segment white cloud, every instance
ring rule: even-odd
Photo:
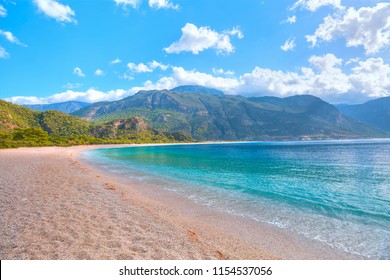
[[[149,0],[149,5],[151,8],[160,9],[173,9],[177,10],[181,7],[177,4],[174,4],[169,1],[169,0]]]
[[[97,69],[94,74],[96,75],[94,76],[103,76],[104,75],[104,71],[100,69]]]
[[[226,77],[216,76],[223,71],[215,70],[215,74],[204,73],[194,69],[189,70],[176,66],[169,67],[169,74],[155,81],[147,81],[141,86],[128,89],[120,89],[103,92],[91,88],[84,92],[69,90],[46,98],[28,97],[19,96],[7,99],[18,104],[29,102],[34,103],[38,101],[44,103],[50,103],[74,100],[89,102],[94,102],[108,100],[117,100],[133,94],[140,90],[163,89],[170,89],[180,85],[192,84],[215,88],[223,91],[228,94],[239,94],[249,96],[261,96],[268,95],[282,97],[300,94],[311,94],[333,103],[348,102],[354,103],[366,101],[371,98],[390,96],[390,65],[385,63],[382,58],[370,58],[366,60],[350,60],[346,62],[332,54],[327,54],[323,56],[310,56],[308,67],[303,67],[298,71],[290,72],[274,70],[260,67],[256,67],[250,72],[237,77]]]
[[[33,96],[18,96],[5,99],[7,101],[17,104],[45,104],[58,103],[68,101],[79,101],[91,103],[103,101],[112,101],[121,99],[133,94],[137,91],[132,89],[128,90],[120,89],[112,90],[105,92],[91,88],[84,92],[69,90],[50,96],[46,98],[41,98]]]
[[[54,0],[34,0],[34,2],[37,6],[40,11],[46,15],[54,19],[59,22],[72,22],[76,23],[77,22],[75,18],[74,19],[75,13],[68,5],[64,5]]]
[[[358,57],[354,57],[356,58],[352,58],[348,60],[345,64],[346,65],[352,64],[353,63],[357,63],[361,61],[362,60]]]
[[[296,23],[297,19],[298,18],[294,15],[290,17],[286,17],[288,18],[282,21],[282,23],[286,24],[284,23],[292,24]]]
[[[1,4],[0,6],[0,17],[6,17],[7,15],[7,11]]]
[[[9,102],[11,102],[15,104],[25,105],[40,104],[48,104],[48,101],[47,103],[46,98],[41,98],[33,96],[17,96],[13,97],[4,99]]]
[[[230,31],[228,30],[223,33],[228,34],[232,36],[237,36],[238,39],[243,39],[244,37],[243,33],[242,32],[239,28],[240,27],[235,26],[237,27],[235,27],[231,30]]]
[[[235,74],[235,72],[231,70],[225,70],[221,68],[217,69],[219,68],[212,68],[213,73],[217,75],[222,75],[231,76]]]
[[[231,30],[224,31],[221,33],[216,32],[208,27],[198,27],[191,23],[187,23],[182,29],[182,35],[179,41],[172,43],[168,48],[164,48],[165,52],[170,53],[178,53],[186,51],[192,52],[194,54],[200,54],[198,53],[207,49],[212,48],[216,49],[218,54],[229,54],[233,52],[234,48],[230,41],[230,36],[236,36],[240,39],[244,37],[242,33],[237,26]]]
[[[113,1],[117,4],[115,5],[122,5],[125,9],[128,6],[130,6],[134,8],[138,8],[136,7],[140,4],[141,0],[115,0]]]
[[[65,100],[75,100],[93,103],[93,102],[106,101],[111,101],[120,99],[132,94],[134,94],[130,91],[124,90],[123,89],[111,90],[107,92],[104,92],[91,88],[84,92],[80,92],[69,90],[65,92],[59,93],[52,96],[47,99],[48,102],[51,103],[61,102]]]
[[[326,57],[312,57],[311,62],[315,63],[318,70],[318,72],[311,68],[302,68],[301,73],[276,71],[268,69],[257,67],[250,73],[244,74],[241,78],[241,86],[244,91],[248,93],[256,94],[256,92],[263,92],[271,95],[284,96],[307,93],[319,95],[323,95],[329,92],[329,91],[338,90],[338,85],[334,83],[325,84],[324,81],[329,80],[328,78],[330,74],[336,71],[334,67],[335,65],[330,62],[328,66],[324,61],[326,61]],[[313,85],[321,85],[322,86],[317,88]],[[321,62],[325,65],[321,66]],[[324,85],[327,88],[323,88]]]
[[[172,75],[168,77],[161,78],[155,83],[148,81],[144,84],[143,89],[170,89],[180,85],[197,85],[216,88],[223,90],[230,91],[234,88],[239,87],[239,80],[232,78],[216,77],[210,74],[204,73],[194,70],[187,70],[182,67],[172,67]]]
[[[140,73],[153,72],[153,69],[152,69],[145,64],[143,63],[136,64],[131,62],[127,64],[128,69],[132,72],[136,73]]]
[[[73,74],[74,74],[80,77],[85,77],[85,75],[82,70],[78,67],[75,67],[73,70]]]
[[[343,9],[343,7],[341,4],[341,0],[298,0],[298,1],[294,3],[290,10],[293,10],[299,7],[303,8],[312,12],[314,12],[320,8],[324,6],[331,6],[338,9]]]
[[[0,36],[4,36],[9,42],[17,44],[22,46],[26,46],[26,45],[19,41],[11,32],[2,30],[0,28]]]
[[[281,47],[282,50],[285,51],[290,51],[294,50],[295,46],[296,48],[295,38],[290,39],[286,40],[284,44]]]
[[[148,3],[149,7],[156,9],[172,9],[177,10],[181,7],[177,4],[173,4],[170,0],[149,0]],[[115,0],[113,1],[117,4],[115,5],[120,5],[124,8],[126,8],[129,6],[135,9],[140,5],[143,0]]]
[[[122,60],[118,58],[115,59],[110,62],[111,65],[118,64],[122,62]]]
[[[360,92],[364,95],[371,97],[382,97],[390,95],[390,65],[384,63],[383,58],[370,58],[365,61],[359,61],[357,66],[351,69],[353,73],[348,77],[353,87],[356,92]]]
[[[336,93],[345,93],[349,91],[352,87],[349,81],[348,75],[344,73],[341,68],[343,60],[338,58],[332,54],[327,54],[323,56],[314,56],[310,57],[309,61],[312,66],[315,67],[317,74],[310,79],[309,82],[310,87],[316,88],[320,95],[324,95]]]
[[[7,49],[4,49],[1,45],[0,48],[0,58],[7,58],[9,57],[9,53],[5,50]]]
[[[342,65],[342,59],[338,58],[333,54],[327,54],[323,56],[311,56],[309,59],[309,63],[321,71],[329,71],[335,67]]]
[[[316,46],[318,41],[320,40],[329,42],[338,37],[344,37],[346,40],[346,45],[349,47],[363,46],[367,54],[373,54],[390,45],[390,3],[379,3],[374,7],[363,7],[357,10],[353,8],[348,9],[340,15],[329,15],[325,17],[323,22],[317,29],[314,34],[306,36],[308,42],[312,42],[312,46]]]
[[[365,101],[370,98],[386,96],[390,96],[390,66],[384,63],[383,59],[379,58],[371,58],[365,61],[358,62],[358,65],[352,68],[352,73],[348,74],[343,68],[343,60],[332,54],[327,54],[323,56],[312,56],[309,60],[310,67],[302,67],[300,71],[292,72],[287,72],[258,67],[256,67],[250,72],[237,77],[219,77],[194,70],[187,70],[181,67],[172,67],[172,75],[160,78],[156,83],[149,81],[144,84],[144,89],[168,89],[180,85],[193,84],[216,88],[221,90],[228,94],[238,94],[250,96],[269,95],[283,97],[300,94],[312,94],[331,102],[344,102],[348,101],[353,102]]]
[[[128,69],[133,73],[143,73],[152,72],[157,68],[159,68],[164,71],[168,69],[169,66],[167,65],[162,64],[156,61],[152,61],[147,64],[142,63],[136,64],[131,62],[127,64]]]
[[[209,87],[213,87],[218,88],[224,91],[229,91],[229,89],[237,87],[240,83],[234,78],[230,78],[216,77],[212,75],[204,73],[194,70],[186,70],[181,67],[173,67],[173,73],[172,78],[176,81],[177,85],[183,85],[194,84]]]
[[[302,67],[300,73],[276,71],[256,67],[250,74],[245,74],[240,78],[241,82],[241,86],[237,92],[246,92],[254,94],[262,92],[278,96],[286,96],[296,94],[313,94],[331,102],[345,102],[349,101],[354,102],[364,101],[370,98],[388,96],[390,95],[390,66],[384,63],[383,59],[379,58],[371,58],[365,61],[358,62],[358,66],[352,68],[352,73],[348,74],[343,71],[343,61],[332,54],[328,54],[324,56],[313,56],[308,60],[312,67]]]
[[[169,67],[169,65],[165,65],[161,63],[154,60],[153,61],[149,63],[149,67],[151,67],[154,71],[154,69],[159,68],[164,71],[166,71]]]

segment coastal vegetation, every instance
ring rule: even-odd
[[[135,117],[99,124],[92,124],[89,122],[61,112],[51,110],[43,112],[34,111],[24,107],[0,100],[0,148],[32,147],[43,146],[65,146],[74,145],[103,144],[160,143],[175,142],[192,141],[192,138],[183,132],[161,132],[153,129],[139,117]]]

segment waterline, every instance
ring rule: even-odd
[[[178,194],[187,198],[198,204],[216,211],[271,224],[314,240],[318,240],[340,250],[362,256],[366,258],[390,259],[390,212],[389,208],[390,196],[390,140],[355,140],[348,141],[271,142],[231,143],[218,144],[135,147],[115,149],[101,149],[88,152],[88,156],[104,167],[134,180],[138,180]]]

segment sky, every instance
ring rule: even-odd
[[[355,104],[376,98],[390,96],[390,1],[360,0],[126,0],[0,0],[0,98],[18,104],[34,104],[55,103],[73,100],[91,102],[118,100],[134,94],[140,90],[169,89],[182,85],[199,85],[219,89],[230,95],[284,97],[303,94],[312,94],[334,104],[344,103]]]

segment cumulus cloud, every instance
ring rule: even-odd
[[[379,58],[375,59],[371,58],[365,61],[358,62],[358,65],[352,68],[352,74],[347,74],[343,69],[343,60],[338,58],[332,54],[328,54],[323,56],[312,56],[309,60],[311,67],[302,67],[300,72],[287,72],[277,71],[256,67],[251,73],[245,74],[241,77],[241,87],[238,91],[249,92],[267,92],[272,95],[285,96],[296,94],[312,94],[333,102],[345,102],[347,98],[352,102],[363,101],[369,98],[380,97],[390,95],[390,66],[384,63],[383,59]]]
[[[280,71],[260,67],[256,67],[250,72],[237,77],[221,77],[193,70],[187,70],[181,67],[172,67],[172,75],[160,78],[157,82],[148,81],[144,86],[147,89],[154,89],[172,88],[179,85],[194,84],[216,88],[222,90],[228,94],[238,94],[250,96],[269,95],[283,97],[300,94],[312,94],[331,102],[355,102],[364,101],[370,98],[386,96],[390,96],[390,66],[384,63],[383,59],[379,58],[371,58],[365,61],[352,62],[355,66],[352,67],[352,73],[348,74],[345,68],[344,61],[333,54],[327,54],[323,56],[312,56],[309,60],[309,67],[302,67],[299,71],[289,72]]]
[[[195,69],[190,70],[177,66],[169,67],[170,73],[156,81],[147,81],[141,86],[128,89],[120,89],[104,92],[93,89],[89,89],[85,92],[69,90],[53,95],[47,98],[28,97],[18,96],[7,100],[17,103],[34,102],[40,101],[47,103],[60,102],[70,100],[76,100],[90,102],[94,102],[106,100],[117,100],[133,94],[140,90],[163,89],[170,89],[180,85],[192,84],[215,88],[223,91],[228,94],[239,94],[249,96],[261,96],[268,95],[282,97],[300,94],[313,94],[329,102],[337,103],[344,102],[356,103],[365,101],[371,98],[390,96],[390,65],[385,63],[382,58],[370,58],[366,60],[350,60],[346,62],[332,54],[328,54],[321,56],[311,56],[308,61],[308,65],[292,72],[275,70],[256,66],[251,72],[235,77],[231,76],[219,76],[223,71],[215,69],[212,74],[200,72]]]
[[[16,104],[24,105],[41,104],[49,104],[46,100],[46,98],[41,98],[34,96],[17,96],[13,97],[4,99],[7,101]]]
[[[383,58],[370,58],[365,61],[359,61],[357,66],[352,68],[352,74],[348,77],[354,90],[370,97],[382,97],[390,95],[390,65],[384,63]]]
[[[7,15],[7,11],[1,4],[0,6],[0,17],[6,17]]]
[[[284,44],[281,47],[282,50],[285,51],[290,51],[294,50],[295,46],[296,48],[295,38],[290,39],[286,40]]]
[[[217,77],[210,74],[204,73],[194,70],[187,70],[182,67],[173,67],[173,71],[172,78],[174,82],[172,82],[173,86],[193,84],[208,87],[214,87],[220,89],[224,91],[229,91],[233,88],[238,87],[239,83],[236,78],[231,78]]]
[[[86,76],[83,72],[79,67],[75,67],[73,70],[73,74],[74,74],[80,77],[84,77]]]
[[[113,1],[117,4],[115,5],[122,5],[125,9],[128,6],[130,6],[134,8],[138,8],[136,7],[140,4],[141,0],[115,0]]]
[[[122,60],[118,58],[115,59],[110,62],[111,65],[118,64],[122,62]]]
[[[342,9],[343,7],[341,4],[341,0],[298,0],[298,1],[294,3],[292,7],[289,9],[293,10],[299,7],[310,11],[313,12],[324,6],[331,6],[338,9]]]
[[[104,75],[104,71],[100,69],[97,69],[94,74],[96,75],[94,76],[103,76]]]
[[[237,36],[238,39],[242,39],[244,38],[244,34],[242,32],[239,28],[240,27],[235,26],[237,27],[235,27],[231,30],[224,31],[224,33],[232,36]]]
[[[231,76],[235,74],[235,72],[231,70],[225,70],[221,68],[212,68],[213,73],[216,75],[222,75]]]
[[[237,26],[231,30],[227,30],[220,33],[213,30],[208,27],[203,26],[198,28],[198,27],[191,23],[187,23],[182,29],[182,35],[179,41],[173,43],[168,47],[163,49],[166,53],[178,53],[187,51],[195,54],[199,54],[200,52],[210,48],[216,49],[218,54],[229,54],[233,52],[234,48],[230,40],[230,36],[236,36],[240,39],[243,39],[243,34]]]
[[[1,45],[0,48],[0,58],[7,58],[9,57],[9,53],[5,50],[7,49],[4,49]]]
[[[34,0],[34,2],[40,11],[46,15],[54,19],[59,22],[72,22],[76,23],[77,22],[75,18],[74,19],[75,13],[68,5],[64,5],[54,0]]]
[[[264,92],[272,95],[285,96],[293,94],[297,94],[306,93],[311,90],[310,84],[312,80],[316,79],[316,76],[321,75],[321,72],[317,74],[310,68],[305,68],[301,70],[301,73],[276,71],[267,68],[255,67],[251,73],[244,74],[240,79],[241,88],[250,94],[253,94],[257,92]]]
[[[65,92],[56,94],[48,98],[47,102],[52,103],[60,102],[63,100],[76,100],[93,103],[93,102],[97,102],[105,100],[107,101],[111,101],[120,99],[132,94],[135,94],[131,91],[122,89],[112,90],[105,92],[91,88],[84,92],[80,92],[69,90]]]
[[[161,63],[154,60],[151,62],[149,62],[149,67],[153,69],[153,70],[157,68],[159,68],[164,71],[166,71],[169,67],[169,65],[165,65]]]
[[[181,7],[177,4],[173,4],[170,0],[148,0],[148,3],[149,7],[156,9],[172,9],[177,10]],[[119,5],[123,7],[124,8],[131,7],[135,9],[136,8],[141,4],[143,0],[114,0],[115,4],[119,6]]]
[[[2,30],[0,28],[0,36],[4,36],[9,42],[17,44],[22,46],[26,46],[26,45],[18,40],[11,32]]]
[[[162,64],[156,61],[153,61],[146,64],[142,63],[136,64],[131,62],[127,64],[128,69],[133,73],[143,73],[152,72],[157,68],[159,68],[164,71],[168,69],[169,66],[167,65]]]
[[[131,62],[127,64],[128,69],[132,72],[137,73],[141,73],[152,72],[153,70],[145,64],[143,63],[136,64]]]
[[[283,24],[289,23],[287,24],[292,24],[296,23],[297,19],[298,18],[294,15],[290,17],[286,17],[288,18],[282,21]]]
[[[379,3],[374,7],[363,7],[357,10],[353,8],[349,8],[340,15],[329,15],[325,17],[323,22],[317,29],[313,35],[306,36],[307,41],[312,43],[312,46],[316,46],[319,41],[331,41],[336,38],[341,37],[345,38],[347,47],[363,46],[367,54],[373,54],[390,45],[390,3]]]
[[[45,104],[58,103],[68,101],[79,101],[91,103],[103,101],[112,101],[121,99],[133,94],[137,91],[132,89],[128,90],[120,89],[112,90],[105,92],[91,88],[83,92],[81,91],[68,90],[64,92],[58,93],[51,96],[45,98],[41,98],[33,96],[17,96],[5,99],[7,101],[17,104]]]
[[[156,82],[146,81],[142,87],[136,87],[132,89],[135,91],[141,90],[166,89],[170,89],[176,87],[180,85],[186,85],[193,84],[208,87],[212,87],[217,88],[223,90],[229,90],[238,86],[238,81],[232,78],[216,77],[210,74],[204,73],[194,70],[187,70],[182,67],[178,67],[174,66],[172,69],[172,74],[161,78]]]
[[[149,5],[151,8],[160,9],[172,9],[177,10],[181,7],[177,4],[174,4],[168,0],[149,0]]]

